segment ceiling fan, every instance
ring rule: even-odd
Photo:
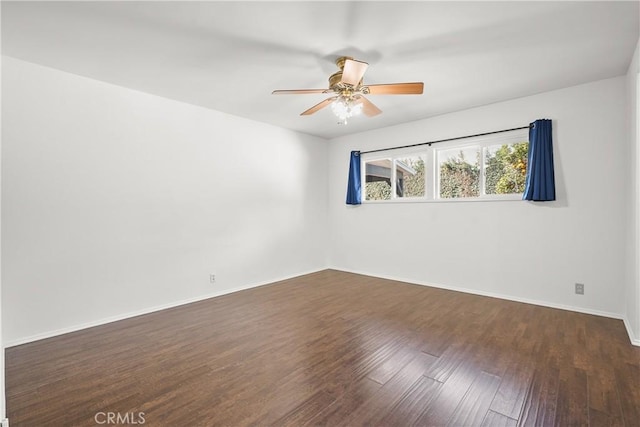
[[[271,94],[307,94],[324,93],[333,95],[301,113],[302,116],[309,116],[331,104],[332,112],[340,119],[339,124],[347,124],[347,119],[363,112],[366,116],[373,117],[383,112],[363,95],[389,95],[412,94],[422,94],[424,83],[420,82],[365,85],[362,78],[368,67],[368,63],[354,59],[350,57],[342,56],[335,61],[340,70],[329,77],[329,89],[321,89],[274,90]]]

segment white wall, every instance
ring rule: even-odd
[[[4,366],[5,362],[5,348],[2,336],[2,279],[1,281],[2,274],[2,264],[1,225],[0,228],[0,419],[4,419],[6,415],[5,384],[5,370]],[[2,139],[1,135],[2,123],[2,98],[1,96],[2,90],[0,85],[0,225],[2,222],[1,216],[2,196],[1,186],[2,164]],[[2,59],[0,55],[0,83],[2,78]],[[1,8],[0,6],[0,23],[1,21]],[[1,45],[1,35],[0,37],[0,47]]]
[[[325,140],[4,57],[2,68],[3,103],[2,188],[2,293],[4,341],[9,345],[178,302],[326,268],[327,190],[327,144]],[[217,284],[209,284],[209,273],[217,274]]]
[[[619,77],[459,112],[360,134],[337,138],[330,142],[329,159],[330,170],[329,183],[330,265],[335,268],[419,283],[466,289],[470,291],[619,316],[623,313],[627,192],[628,149],[625,115],[625,78]],[[557,202],[535,203],[521,201],[367,204],[356,207],[345,206],[346,182],[350,150],[364,150],[416,143],[526,125],[537,118],[553,118]],[[585,283],[585,296],[574,295],[574,282]],[[427,90],[424,102],[429,102]]]
[[[627,235],[627,275],[625,282],[626,321],[630,336],[640,346],[640,267],[639,263],[640,249],[640,235],[638,234],[640,222],[640,188],[638,184],[640,167],[640,156],[638,130],[638,117],[639,90],[638,83],[640,68],[640,39],[639,41],[626,77],[626,86],[628,106],[628,123],[630,147],[631,152],[629,157],[630,177],[628,215],[627,227],[629,231]]]

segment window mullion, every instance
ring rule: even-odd
[[[425,196],[430,200],[435,200],[436,186],[436,170],[435,165],[434,154],[435,150],[429,146],[426,153],[425,164]]]
[[[397,165],[396,163],[397,159],[392,157],[391,162],[391,168],[392,166],[391,175],[391,184],[390,182],[392,192],[391,193],[391,199],[394,200],[397,198]]]
[[[479,193],[479,197],[483,197],[486,196],[485,189],[485,147],[481,144],[479,148],[480,152],[480,159],[479,157],[480,166],[479,164],[480,169],[480,173],[479,186],[480,184]]]

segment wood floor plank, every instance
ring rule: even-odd
[[[489,410],[486,415],[482,423],[481,427],[517,427],[517,420],[506,416],[502,414]]]
[[[345,426],[374,424],[393,408],[402,397],[416,382],[420,380],[426,370],[433,364],[436,359],[434,356],[421,352],[419,352],[414,359],[407,364],[393,377],[388,381],[369,399],[364,402],[339,424]]]
[[[501,379],[493,375],[482,372],[473,383],[468,391],[463,398],[449,421],[448,426],[480,426],[486,415],[490,405],[499,386]]]
[[[559,370],[552,367],[542,367],[535,371],[526,396],[518,422],[518,426],[526,426],[555,425],[556,414],[557,410],[557,403],[559,375]]]
[[[422,413],[424,409],[429,403],[438,393],[442,383],[427,377],[422,376],[412,386],[400,399],[398,403],[392,407],[380,421],[379,425],[391,426],[414,425]]]
[[[397,365],[397,361],[391,358],[397,354],[409,353],[407,356],[411,359],[416,355],[407,350],[402,340],[396,340],[394,339],[364,357],[357,365],[354,371],[354,375],[356,379],[366,376],[375,381],[377,377],[381,379],[376,381],[382,384],[386,381],[388,374],[384,370],[389,370],[393,371]],[[390,363],[384,364],[388,361]]]
[[[417,353],[416,349],[406,345],[403,345],[392,355],[374,369],[370,371],[367,376],[368,378],[381,384],[384,384],[391,379],[394,375],[415,358]]]
[[[445,351],[429,369],[424,375],[428,377],[440,382],[446,382],[449,377],[458,369],[458,367],[466,362],[466,358],[470,356],[472,347],[468,343],[460,342],[456,342],[456,343],[448,347]]]
[[[315,416],[308,424],[312,426],[335,426],[341,423],[344,419],[348,418],[355,408],[362,406],[365,402],[373,398],[382,386],[378,383],[367,378],[365,378],[346,388],[342,394],[330,405]]]
[[[323,391],[319,391],[284,416],[273,423],[274,425],[283,426],[291,426],[293,427],[305,425],[312,421],[317,415],[334,403],[336,399],[334,397]]]
[[[618,395],[622,408],[624,421],[626,425],[631,426],[638,420],[640,420],[640,387],[637,385],[640,384],[640,364],[634,363],[625,363],[621,364],[617,364],[614,368],[616,380],[616,384],[618,388]]]
[[[504,374],[497,392],[491,404],[490,409],[507,417],[514,419],[518,419],[522,410],[534,373],[533,363],[518,361],[514,361]]]
[[[6,349],[6,408],[12,426],[96,426],[94,416],[97,411],[128,413],[145,412],[146,425],[217,425],[242,426],[297,425],[326,426],[474,424],[520,426],[575,425],[636,425],[640,415],[640,348],[631,346],[622,321],[410,284],[332,270],[328,270],[268,285]]]
[[[589,426],[587,375],[582,369],[570,367],[567,367],[561,371],[558,392],[556,423],[560,425],[581,426]]]
[[[587,375],[588,387],[588,406],[589,420],[591,425],[623,426],[624,422],[620,400],[618,394],[614,372],[606,366],[602,366],[594,372]]]
[[[447,424],[454,414],[459,404],[462,400],[477,377],[481,373],[472,363],[462,363],[448,378],[446,382],[439,388],[439,392],[425,407],[422,413],[416,422],[419,425],[434,425],[443,426]]]

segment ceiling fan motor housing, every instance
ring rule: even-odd
[[[336,72],[329,77],[329,88],[334,89],[338,88],[340,83],[341,83],[343,73],[342,70]]]

